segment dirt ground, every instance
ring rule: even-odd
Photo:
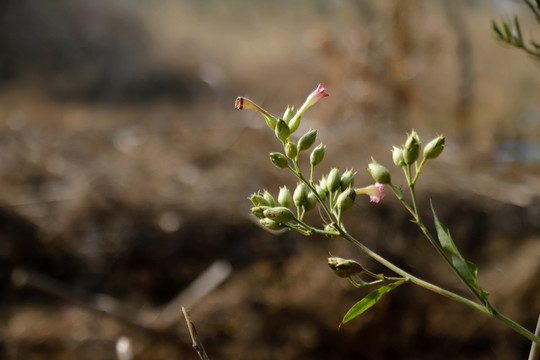
[[[357,185],[372,183],[366,168],[371,156],[391,168],[391,145],[402,145],[407,131],[414,127],[425,141],[443,131],[447,136],[447,147],[442,156],[427,167],[418,187],[424,219],[430,219],[430,198],[464,254],[478,265],[480,282],[500,311],[532,330],[540,312],[540,157],[536,149],[540,128],[538,63],[498,45],[489,34],[489,20],[503,11],[481,1],[451,9],[425,2],[404,1],[402,5],[379,5],[368,2],[299,4],[233,1],[229,4],[164,1],[136,5],[120,2],[116,5],[59,2],[53,7],[39,7],[39,1],[27,0],[2,4],[0,124],[0,359],[117,359],[115,349],[121,336],[130,339],[135,359],[198,359],[178,304],[186,305],[211,359],[526,359],[531,343],[503,325],[461,305],[411,285],[401,287],[353,322],[338,326],[348,308],[368,292],[334,276],[326,264],[328,254],[357,259],[375,272],[386,271],[342,240],[291,233],[272,234],[260,228],[249,214],[249,194],[265,188],[276,195],[283,184],[294,187],[294,179],[268,162],[268,154],[281,146],[256,112],[232,110],[237,95],[246,95],[278,115],[289,104],[298,106],[319,82],[325,83],[330,95],[305,114],[299,133],[315,127],[328,150],[320,172],[336,167],[357,169]],[[389,194],[379,205],[359,197],[344,219],[350,232],[368,246],[410,272],[462,294],[467,293],[413,224],[397,200]],[[209,293],[192,288],[195,280],[207,287]],[[464,39],[456,28],[467,28],[471,37]],[[455,50],[465,43],[470,51]]]

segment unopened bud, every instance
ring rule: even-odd
[[[345,259],[337,257],[328,257],[328,264],[332,271],[339,277],[344,278],[356,275],[363,271],[363,267],[357,262],[353,260]]]
[[[413,164],[418,159],[420,152],[421,143],[418,134],[413,130],[410,135],[409,135],[403,148],[403,157],[406,164],[409,165]]]
[[[311,130],[305,134],[299,139],[298,144],[298,151],[302,151],[307,150],[313,145],[317,137],[317,130]]]
[[[309,190],[306,184],[304,183],[299,183],[296,188],[293,194],[293,200],[296,206],[300,208],[301,207],[306,205],[308,201],[308,196]]]
[[[392,150],[392,158],[395,165],[399,167],[402,167],[406,165],[405,161],[403,157],[403,149],[398,147],[394,146]]]
[[[352,189],[348,189],[343,192],[338,196],[337,200],[336,205],[339,211],[344,212],[350,209],[354,203],[354,201],[356,196],[356,192]]]
[[[289,127],[286,122],[282,119],[278,119],[275,129],[275,133],[276,135],[281,141],[286,142],[288,139],[290,135],[290,131]]]
[[[268,203],[270,207],[274,207],[275,205],[275,201],[272,195],[266,190],[263,191],[263,196]]]
[[[313,192],[309,192],[307,200],[307,202],[304,206],[304,208],[306,212],[310,211],[316,206],[317,200],[317,199],[314,193]]]
[[[261,224],[262,225],[268,229],[271,230],[275,231],[283,229],[285,226],[282,224],[280,224],[268,218],[262,218],[264,219],[260,219],[259,221]]]
[[[291,205],[292,198],[289,190],[286,186],[282,186],[284,187],[280,187],[280,191],[278,197],[278,201],[281,206],[288,207]]]
[[[255,194],[250,195],[249,200],[256,206],[270,206],[270,205],[266,199],[258,193],[257,194],[253,193]]]
[[[321,187],[321,186],[317,184],[315,187],[317,193],[323,202],[324,201],[325,201],[327,196],[326,189]]]
[[[289,163],[288,164],[288,160],[286,156],[280,153],[276,152],[272,153],[269,154],[271,162],[277,167],[280,168],[287,168]]]
[[[286,207],[271,207],[273,208],[266,209],[263,213],[265,217],[270,219],[274,221],[279,224],[285,224],[295,219],[294,215],[290,209]]]
[[[375,181],[381,184],[390,184],[391,182],[391,175],[387,168],[386,168],[378,163],[372,158],[372,162],[368,166],[368,172],[369,170],[372,176]]]
[[[270,208],[271,207],[265,206],[257,206],[250,209],[251,213],[258,218],[261,219],[265,218],[264,213],[264,211]]]
[[[357,172],[356,172],[351,169],[350,170],[346,170],[344,174],[341,177],[341,188],[343,191],[348,188],[353,186],[354,184],[354,179]]]
[[[321,143],[313,150],[310,156],[310,162],[312,166],[314,166],[322,162],[323,159],[325,154],[325,150],[326,146],[325,146]]]
[[[287,142],[287,143],[285,146],[285,152],[288,158],[293,159],[295,159],[298,153],[297,147],[295,143],[291,142]]]
[[[341,176],[339,170],[336,168],[332,168],[328,176],[326,181],[327,185],[327,189],[329,193],[331,193],[341,188]]]
[[[283,118],[284,121],[288,123],[290,122],[290,121],[293,117],[295,113],[294,112],[294,107],[287,106],[287,108],[284,113]]]
[[[428,143],[424,149],[424,155],[423,153],[424,158],[429,159],[434,159],[438,157],[442,152],[444,148],[445,144],[445,140],[444,136],[441,135],[436,138],[432,140]]]

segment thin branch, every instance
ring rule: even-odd
[[[540,345],[537,343],[533,341],[532,344],[528,360],[536,360],[540,359]],[[539,316],[535,332],[536,337],[540,337],[540,316]]]
[[[200,340],[198,336],[198,334],[195,327],[193,323],[189,317],[185,307],[182,307],[182,311],[186,321],[190,334],[193,343],[192,345],[201,360],[209,360],[209,358],[205,351],[201,341]]]

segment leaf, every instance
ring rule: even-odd
[[[477,267],[473,262],[465,260],[460,253],[451,237],[449,229],[443,224],[439,220],[433,207],[433,203],[431,203],[432,211],[439,241],[443,249],[447,251],[451,256],[452,262],[457,272],[467,284],[478,290],[482,290],[477,281]]]
[[[360,315],[367,310],[377,303],[384,294],[394,289],[398,286],[402,284],[408,280],[404,279],[384,286],[372,292],[367,295],[361,300],[351,307],[344,317],[342,321],[343,324],[348,322],[356,317]]]

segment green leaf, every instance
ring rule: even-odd
[[[432,211],[439,241],[443,249],[447,251],[451,256],[452,262],[456,270],[465,282],[477,290],[481,290],[477,280],[477,268],[474,263],[464,259],[457,248],[451,236],[448,228],[440,222],[433,207],[433,203],[431,203]]]
[[[372,292],[367,295],[361,300],[351,307],[344,317],[342,321],[343,324],[348,322],[356,317],[360,315],[367,310],[377,303],[384,294],[394,289],[398,286],[402,284],[408,280],[404,279],[387,285],[380,288]]]

